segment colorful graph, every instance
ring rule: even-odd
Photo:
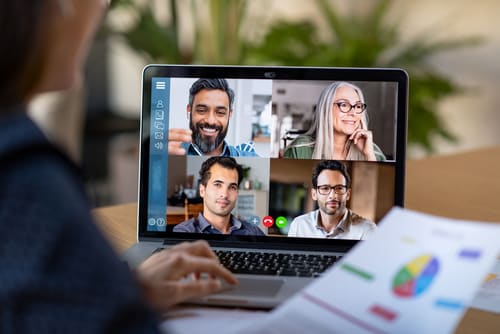
[[[498,275],[492,274],[488,274],[488,275],[484,282],[483,283],[482,288],[487,289],[491,289],[493,290],[498,289],[500,292],[500,277],[499,279]]]
[[[393,280],[392,289],[397,296],[408,298],[415,297],[424,292],[431,284],[438,272],[439,268],[439,263],[437,259],[431,255],[426,254],[418,257],[409,262],[398,271]]]

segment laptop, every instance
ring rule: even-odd
[[[383,153],[383,160],[340,160],[351,175],[351,192],[346,207],[375,224],[394,206],[404,206],[405,160],[408,96],[408,77],[405,71],[398,69],[368,68],[259,67],[236,66],[148,65],[143,69],[138,212],[138,242],[123,255],[133,268],[158,249],[167,248],[180,242],[201,239],[205,239],[218,254],[236,253],[240,256],[238,263],[261,256],[272,258],[275,263],[295,261],[300,266],[320,258],[328,258],[331,264],[366,237],[358,236],[348,239],[335,236],[289,236],[294,218],[317,210],[317,203],[311,197],[311,170],[322,160],[306,157],[286,158],[288,148],[298,136],[304,135],[314,124],[314,115],[318,110],[319,97],[326,88],[336,82],[347,82],[359,88],[364,96],[364,105],[341,105],[345,110],[353,108],[369,116],[368,128],[379,151]],[[239,187],[237,200],[232,212],[233,217],[260,230],[252,235],[185,232],[173,231],[185,219],[185,203],[200,202],[199,186],[200,182],[199,169],[207,158],[196,144],[184,143],[188,155],[169,154],[168,143],[169,129],[188,129],[193,121],[188,109],[190,89],[199,78],[210,79],[223,79],[234,93],[232,112],[226,125],[223,154],[230,154],[244,169],[244,178]],[[242,272],[232,268],[241,283],[235,287],[227,287],[217,294],[191,301],[202,304],[265,308],[275,307],[312,281],[321,272],[282,272],[278,274],[256,269]]]

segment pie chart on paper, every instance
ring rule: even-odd
[[[426,254],[418,257],[405,264],[397,273],[394,277],[392,285],[392,290],[398,297],[410,298],[418,296],[428,289],[439,271],[439,263],[437,259],[431,255]]]

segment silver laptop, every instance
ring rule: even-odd
[[[321,273],[314,270],[282,269],[278,274],[245,262],[261,256],[274,259],[275,263],[294,262],[301,266],[319,258],[328,258],[331,263],[351,249],[361,239],[369,238],[369,234],[346,233],[321,235],[303,235],[292,230],[292,223],[296,217],[318,210],[317,203],[312,197],[312,169],[323,160],[306,155],[290,157],[289,150],[309,134],[308,130],[315,126],[314,117],[318,110],[319,96],[335,82],[347,82],[359,88],[364,96],[364,103],[342,104],[343,112],[363,113],[369,116],[369,122],[365,127],[370,130],[380,159],[376,161],[346,159],[341,161],[351,177],[350,194],[346,206],[353,212],[376,225],[392,206],[403,206],[408,88],[408,75],[401,69],[282,67],[150,65],[143,70],[138,218],[138,241],[124,256],[133,267],[157,250],[188,240],[205,239],[220,254],[238,254],[237,266],[232,268],[240,280],[239,286],[225,288],[222,292],[191,302],[218,305],[271,308],[279,304],[301,289]],[[176,227],[184,221],[187,212],[191,221],[203,221],[202,213],[188,212],[187,204],[204,202],[200,195],[200,167],[209,157],[203,154],[211,149],[196,141],[180,144],[187,151],[186,155],[169,154],[168,143],[169,129],[195,129],[195,120],[190,111],[190,90],[200,78],[210,82],[215,78],[229,87],[233,94],[229,118],[217,132],[221,134],[220,154],[233,156],[237,163],[243,166],[244,177],[239,187],[237,200],[232,211],[233,217],[254,232],[223,234],[213,229],[193,230]],[[204,125],[210,131],[216,131],[208,125]]]

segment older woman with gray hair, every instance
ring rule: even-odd
[[[382,151],[373,141],[373,134],[368,128],[368,120],[367,107],[362,90],[354,84],[340,81],[332,83],[323,90],[319,98],[313,120],[313,126],[304,134],[297,137],[284,151],[284,158],[311,159],[357,160],[382,161],[386,159]]]

